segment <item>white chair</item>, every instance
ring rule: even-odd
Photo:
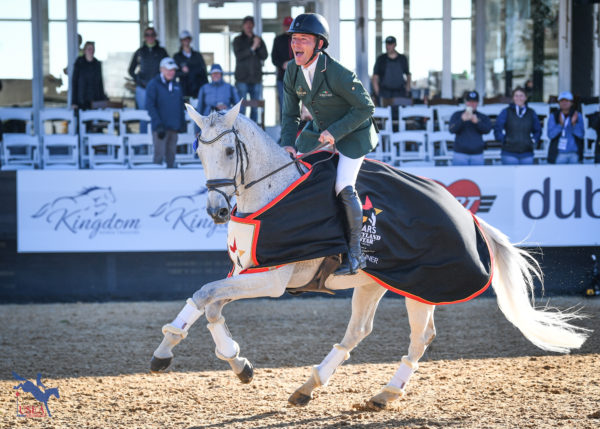
[[[119,135],[124,136],[131,134],[140,134],[140,126],[142,121],[150,122],[150,116],[146,110],[126,109],[120,110],[119,119]],[[151,128],[149,123],[145,134],[151,135]]]
[[[97,133],[99,134],[89,134],[87,144],[89,148],[89,166],[93,169],[117,169],[128,168],[125,159],[125,148],[121,137],[119,136]]]
[[[423,122],[424,126],[424,130],[420,132],[434,132],[433,108],[423,105],[421,106],[413,106],[399,107],[399,131],[401,132],[409,130],[414,131],[407,127],[407,122],[416,120],[419,122]]]
[[[42,164],[44,169],[79,169],[79,145],[78,136],[74,135],[59,134],[53,135],[46,135],[42,137],[42,146],[43,150],[42,157]]]
[[[3,157],[3,162],[1,168],[3,170],[32,169],[39,167],[39,144],[38,137],[24,134],[5,134],[3,137],[2,151]]]
[[[33,123],[32,108],[0,108],[0,121],[5,122],[10,121],[14,121],[23,122],[23,128],[22,132],[17,132],[20,134],[32,135],[33,131]],[[3,127],[3,134],[8,134],[12,132],[6,128],[6,124]]]
[[[584,141],[583,162],[585,163],[587,162],[594,163],[595,157],[595,153],[596,145],[598,144],[597,139],[598,138],[596,130],[588,127],[585,131]]]
[[[447,131],[439,131],[428,134],[427,142],[429,151],[429,159],[436,165],[450,165],[453,157],[453,150],[452,150],[455,138],[455,135]]]
[[[393,166],[394,165],[402,166],[408,164],[413,166],[420,165],[433,165],[428,160],[426,148],[427,134],[421,131],[400,131],[391,135],[391,144],[393,148],[392,159]]]
[[[86,167],[89,166],[90,147],[89,142],[89,136],[106,135],[115,136],[115,125],[114,110],[102,110],[81,110],[79,113],[79,125],[80,147],[80,161],[82,167]]]
[[[494,130],[496,119],[503,109],[504,109],[508,106],[505,104],[490,104],[486,105],[480,106],[476,110],[483,114],[484,114],[490,118],[492,125],[492,130],[487,134],[483,138],[486,143],[495,141]],[[490,152],[492,158],[495,159],[496,155],[496,150]],[[499,151],[498,153],[498,161],[499,159]]]
[[[449,130],[449,122],[452,115],[456,112],[465,108],[463,106],[445,105],[437,105],[433,107],[435,115],[437,119],[438,130],[441,132]]]
[[[392,133],[392,106],[386,107],[375,107],[375,111],[373,115],[373,118],[379,129],[378,138],[379,142],[375,150],[366,156],[372,159],[375,159],[386,162],[390,161],[392,157],[391,152],[391,145],[390,141]]]
[[[178,136],[185,136],[187,135],[195,138],[195,133],[196,135],[195,128],[195,123],[190,117],[187,111],[185,111],[184,114],[185,128],[185,132],[181,133],[178,133]]]
[[[154,148],[151,135],[147,134],[130,134],[124,137],[127,146],[128,154],[128,161],[130,168],[135,169],[141,168],[145,169],[166,168],[166,164],[155,164],[153,160],[154,154]]]
[[[202,168],[202,165],[193,148],[193,143],[195,139],[195,136],[191,136],[188,134],[179,134],[178,136],[175,159],[175,163],[178,168]]]
[[[66,108],[48,108],[40,111],[40,133],[42,136],[46,135],[59,134],[76,135],[76,125],[74,111]],[[66,129],[65,126],[65,121],[66,123]]]

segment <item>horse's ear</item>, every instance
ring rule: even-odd
[[[194,107],[189,104],[186,103],[185,106],[190,117],[198,126],[202,131],[205,126],[206,126],[205,121],[206,118],[199,114],[194,108]]]
[[[235,106],[230,109],[227,113],[224,118],[224,121],[226,128],[232,128],[235,121],[239,113],[242,101],[241,99]]]

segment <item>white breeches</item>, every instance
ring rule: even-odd
[[[339,159],[337,169],[335,188],[336,196],[346,187],[349,186],[355,187],[357,176],[364,159],[364,156],[356,159],[349,158],[340,153],[339,154]]]

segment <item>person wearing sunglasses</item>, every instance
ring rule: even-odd
[[[159,73],[160,63],[163,58],[168,57],[166,50],[158,43],[156,32],[153,27],[147,27],[144,32],[144,41],[141,47],[135,51],[130,63],[128,71],[130,76],[134,79],[136,86],[135,100],[137,109],[145,109],[146,103],[146,85]],[[141,124],[141,132],[146,132],[146,123]]]

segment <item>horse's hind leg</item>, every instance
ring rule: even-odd
[[[352,315],[342,342],[334,345],[332,349],[320,365],[313,367],[311,377],[289,397],[288,401],[293,405],[306,405],[312,398],[312,393],[315,388],[327,384],[330,378],[338,367],[350,356],[350,351],[358,345],[372,331],[374,315],[380,300],[387,291],[374,281],[354,289],[352,301]]]
[[[376,395],[367,404],[374,409],[385,409],[389,403],[403,396],[405,392],[405,388],[414,372],[418,369],[418,361],[423,355],[427,347],[435,338],[434,313],[435,306],[406,298],[406,303],[411,331],[408,355],[403,357],[400,366],[388,384]]]

